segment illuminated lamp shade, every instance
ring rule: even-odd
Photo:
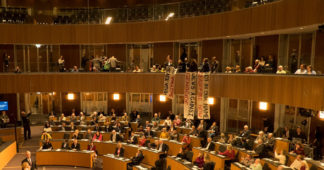
[[[320,119],[324,119],[324,111],[319,111],[319,117]]]
[[[166,96],[165,95],[161,95],[159,96],[160,102],[165,102],[166,100]]]
[[[208,103],[209,105],[213,105],[215,103],[215,99],[212,97],[208,97]]]
[[[112,17],[107,17],[105,21],[105,24],[108,25],[111,23],[112,19]]]
[[[72,93],[68,93],[67,98],[69,100],[74,100],[75,99],[75,95]]]
[[[114,93],[113,96],[113,100],[119,100],[120,99],[120,95],[118,93]]]
[[[268,103],[266,102],[259,102],[259,110],[263,110],[264,111],[268,110]]]

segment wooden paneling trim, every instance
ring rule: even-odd
[[[5,149],[0,152],[0,169],[3,169],[7,164],[16,154],[16,142],[12,142],[12,143],[8,145]]]
[[[238,35],[255,33],[285,29],[324,23],[324,0],[282,0],[277,2],[267,4],[252,8],[210,15],[170,20],[168,22],[162,21],[141,22],[127,23],[118,23],[107,25],[39,25],[17,24],[1,24],[0,31],[0,44],[34,44],[38,43],[43,44],[97,44],[136,43],[159,42],[167,42],[183,40],[195,40],[214,39],[231,35]]]
[[[319,110],[324,110],[324,78],[319,76],[290,76],[268,75],[256,74],[252,75],[240,74],[212,74],[210,84],[210,95],[216,97],[225,97],[245,100],[264,101],[279,104],[283,104]],[[131,92],[160,94],[163,90],[163,82],[164,74],[154,73],[64,73],[53,73],[43,74],[36,73],[34,74],[0,74],[0,93],[13,93],[36,92],[80,92],[84,91],[89,92],[107,92],[112,93],[116,92],[123,93]],[[183,94],[184,74],[176,74],[176,80],[175,93],[179,94]]]

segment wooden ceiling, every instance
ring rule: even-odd
[[[159,4],[172,3],[186,1],[190,1],[188,0],[7,0],[7,6],[16,7],[31,7],[37,9],[53,9],[53,7],[64,8],[70,8],[87,7],[112,8],[130,7],[138,5],[148,5]]]

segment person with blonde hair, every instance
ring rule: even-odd
[[[222,152],[220,152],[217,154],[225,156],[231,159],[232,160],[236,159],[235,158],[235,152],[232,146],[233,145],[228,145],[226,151]]]

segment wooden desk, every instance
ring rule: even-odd
[[[16,147],[16,142],[7,142],[0,145],[0,169],[3,169],[11,159],[15,156],[17,152]]]
[[[119,158],[112,156],[114,155],[106,155],[104,156],[103,157],[103,170],[127,170],[127,163],[132,162],[128,159],[122,158],[122,160],[118,159]]]
[[[304,158],[308,164],[308,165],[310,169],[313,165],[314,166],[319,170],[324,170],[324,166],[320,164],[322,163],[318,162],[320,161],[316,161],[308,158]],[[296,154],[292,154],[288,153],[288,159],[289,157],[288,162],[289,167],[292,163],[293,163],[297,156]]]
[[[52,139],[64,139],[64,134],[68,134],[70,135],[69,139],[71,139],[74,132],[75,131],[52,131],[54,132],[50,132]],[[111,132],[102,132],[104,131],[100,132],[101,133],[103,137],[103,141],[108,141],[110,140]],[[86,132],[87,131],[80,131],[79,134],[83,134],[81,135],[85,136]],[[92,131],[92,134],[95,134],[95,131]]]
[[[177,129],[178,133],[185,134],[186,134],[190,133],[191,129],[192,128],[181,127],[177,127]]]
[[[286,139],[282,139],[276,138],[275,143],[274,149],[278,152],[282,151],[280,150],[286,151],[287,154],[289,151],[289,146],[290,142]]]
[[[185,145],[177,141],[167,140],[169,141],[165,141],[163,142],[169,146],[168,156],[169,155],[176,156],[179,152],[180,148],[181,148]]]
[[[92,152],[74,151],[75,152],[67,151],[62,151],[64,150],[58,151],[53,150],[51,151],[37,151],[36,154],[36,161],[38,166],[51,165],[71,166],[75,166],[92,168],[93,162],[93,155],[96,153]]]
[[[243,170],[247,167],[243,165],[238,162],[234,162],[236,163],[231,163],[231,168],[229,169],[234,170]]]
[[[144,159],[143,159],[142,163],[147,164],[153,166],[155,166],[155,160],[156,162],[159,158],[160,154],[161,154],[163,153],[156,152],[152,150],[144,149],[142,149],[143,155],[144,155]]]
[[[230,159],[225,157],[221,155],[212,154],[208,151],[199,149],[200,148],[194,148],[192,149],[193,153],[193,158],[192,160],[194,164],[194,162],[198,156],[198,153],[202,151],[203,152],[209,155],[211,162],[212,160],[215,164],[215,169],[213,170],[223,170],[225,166],[225,162],[226,160],[230,160]]]
[[[279,161],[278,163],[276,163],[267,159],[261,159],[261,163],[263,167],[265,163],[267,163],[270,169],[273,170],[277,170],[280,165]]]
[[[192,136],[190,136],[191,140],[191,143],[192,147],[200,147],[201,145],[201,143],[200,143],[202,139],[198,137]],[[184,136],[185,135],[181,134],[179,136],[179,141],[183,141],[182,140]]]
[[[176,159],[169,156],[167,158],[167,167],[169,167],[170,165],[171,169],[172,170],[187,170],[192,169],[190,168],[194,165],[192,164],[186,165],[182,162],[178,160],[176,160]]]
[[[15,140],[15,129],[13,128],[0,128],[0,139],[4,142],[16,141]],[[23,128],[21,127],[17,127],[16,130],[18,143],[22,143],[24,141]]]

